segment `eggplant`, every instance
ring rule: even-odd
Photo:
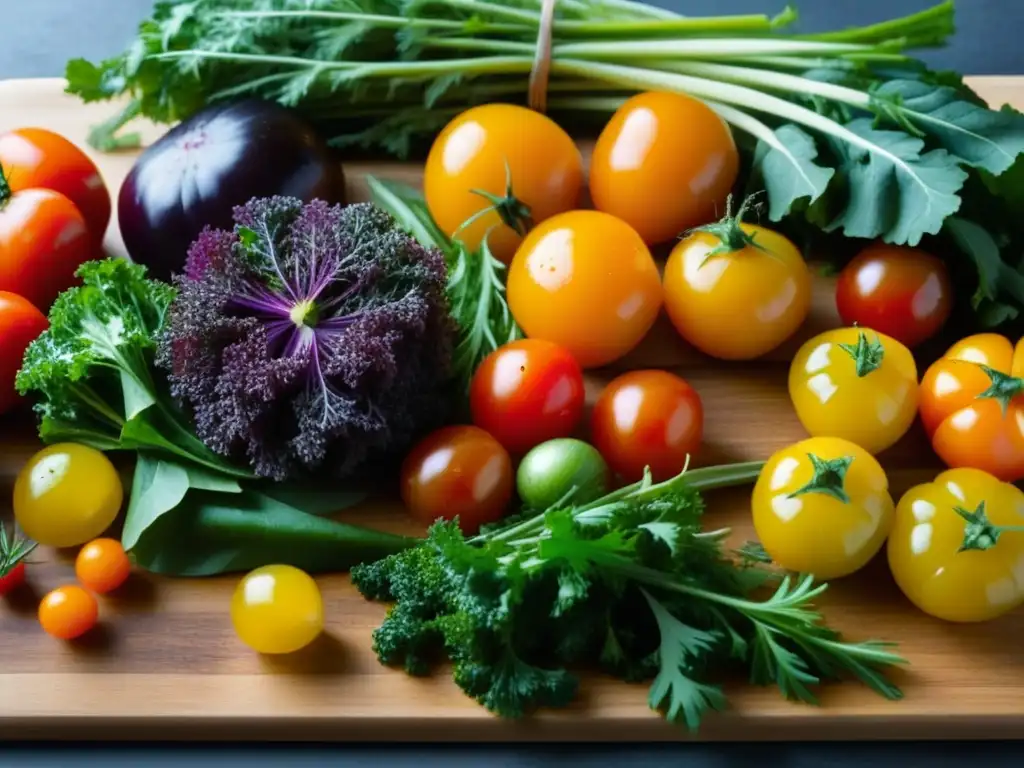
[[[341,166],[312,127],[291,111],[270,101],[245,100],[212,105],[179,124],[143,152],[122,184],[118,201],[119,228],[131,260],[147,266],[150,276],[166,280],[183,269],[189,248],[205,227],[232,229],[232,209],[255,197],[292,196],[305,202],[318,198],[333,203],[345,203],[345,181]]]

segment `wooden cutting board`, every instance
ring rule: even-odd
[[[626,684],[597,676],[585,678],[578,704],[564,712],[546,712],[516,724],[496,719],[460,692],[445,674],[419,680],[379,666],[370,648],[370,634],[383,616],[383,607],[363,601],[342,575],[319,578],[326,604],[327,632],[314,646],[287,659],[261,659],[235,638],[227,612],[236,577],[177,581],[136,574],[121,594],[101,601],[101,628],[80,642],[66,645],[43,634],[34,617],[39,595],[74,578],[72,561],[40,549],[30,576],[33,592],[0,607],[0,738],[113,738],[413,740],[670,740],[690,738],[682,729],[668,725],[646,707],[647,686]],[[775,690],[751,688],[739,682],[729,688],[732,711],[705,719],[701,739],[1009,738],[1024,733],[1024,612],[978,626],[951,626],[921,615],[897,591],[882,559],[848,580],[835,583],[822,602],[828,620],[851,637],[897,640],[910,668],[894,676],[906,691],[903,702],[886,702],[855,682],[826,686],[820,709],[783,701]],[[685,346],[663,321],[618,368],[658,367],[676,370],[696,387],[705,402],[706,434],[700,464],[765,459],[775,450],[805,437],[786,396],[786,361],[800,341],[838,322],[829,281],[820,280],[811,319],[798,337],[764,361],[729,365],[708,360]],[[87,128],[110,113],[110,105],[86,106],[62,93],[63,80],[0,81],[0,130],[33,125],[54,129],[84,147]],[[918,427],[881,458],[889,472],[894,496],[937,473],[938,463]],[[0,434],[0,508],[8,514],[11,482],[23,462],[39,445],[24,423],[9,423]],[[737,543],[751,537],[747,488],[710,495],[708,515],[715,526],[733,526]],[[419,183],[419,169],[397,164],[352,164],[346,168],[353,199],[366,198],[365,174]],[[415,533],[396,504],[377,502],[345,514],[346,521]],[[1024,78],[975,78],[971,84],[992,103],[1024,107]],[[114,195],[135,155],[92,153]],[[590,403],[614,371],[590,375],[588,394]],[[115,222],[107,243],[117,253],[122,249]],[[150,125],[143,134],[151,140],[160,130]]]

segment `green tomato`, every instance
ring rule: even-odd
[[[583,504],[594,500],[608,493],[610,477],[608,466],[598,451],[592,446],[580,440],[571,438],[558,438],[543,443],[535,447],[524,456],[517,470],[517,489],[523,504],[534,509],[546,509],[561,500],[573,487],[577,488],[570,500],[572,504]]]

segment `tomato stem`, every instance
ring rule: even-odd
[[[855,362],[855,368],[857,376],[862,378],[880,367],[884,358],[885,350],[878,337],[872,342],[868,341],[866,334],[862,330],[858,335],[858,339],[856,345],[846,344],[840,344],[839,347],[850,355]]]
[[[846,474],[854,458],[850,455],[832,459],[823,459],[809,452],[807,455],[813,467],[813,476],[807,484],[795,491],[789,494],[788,498],[792,498],[809,493],[819,493],[831,496],[843,503],[849,503],[850,499],[844,488]]]
[[[8,178],[1,164],[0,166],[0,209],[9,200],[12,194]]]
[[[727,196],[725,217],[716,222],[691,229],[686,232],[684,236],[700,232],[709,234],[719,239],[720,244],[708,252],[700,266],[702,267],[715,256],[737,252],[749,247],[762,251],[773,256],[767,248],[756,242],[755,236],[745,231],[741,226],[742,220],[760,193],[755,193],[744,199],[735,215],[732,214],[733,195]]]
[[[1024,526],[997,526],[992,524],[985,513],[985,501],[981,500],[974,511],[969,511],[959,506],[954,507],[954,511],[965,520],[965,530],[964,539],[958,551],[962,552],[970,550],[985,551],[996,545],[1001,535],[1006,532],[1024,532]]]
[[[484,190],[471,189],[470,192],[486,199],[491,205],[475,213],[458,228],[457,232],[466,228],[481,217],[492,211],[496,213],[504,224],[521,236],[525,235],[531,224],[531,208],[514,196],[510,166],[505,159],[506,185],[504,196],[500,197]]]
[[[1024,393],[1024,379],[1007,374],[984,365],[978,366],[989,376],[991,383],[988,389],[979,394],[977,398],[991,398],[998,401],[1004,416],[1011,401]]]

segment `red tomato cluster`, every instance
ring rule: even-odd
[[[80,149],[63,137],[41,128],[24,128],[0,135],[0,414],[10,409],[17,400],[13,382],[27,345],[47,327],[46,312],[59,293],[74,283],[76,270],[84,262],[99,256],[111,213],[111,197],[96,166]]]
[[[409,513],[426,526],[438,518],[458,519],[463,530],[473,534],[481,525],[499,520],[513,498],[513,457],[519,459],[537,445],[573,435],[584,417],[585,387],[581,367],[566,349],[543,339],[524,339],[504,345],[487,357],[475,372],[470,389],[470,408],[474,424],[445,427],[430,434],[411,451],[402,468],[401,492]],[[664,480],[679,473],[700,445],[703,431],[703,407],[698,393],[684,380],[660,369],[628,372],[612,380],[598,397],[590,418],[590,439],[612,471],[624,482],[638,481],[648,467],[653,480]]]

